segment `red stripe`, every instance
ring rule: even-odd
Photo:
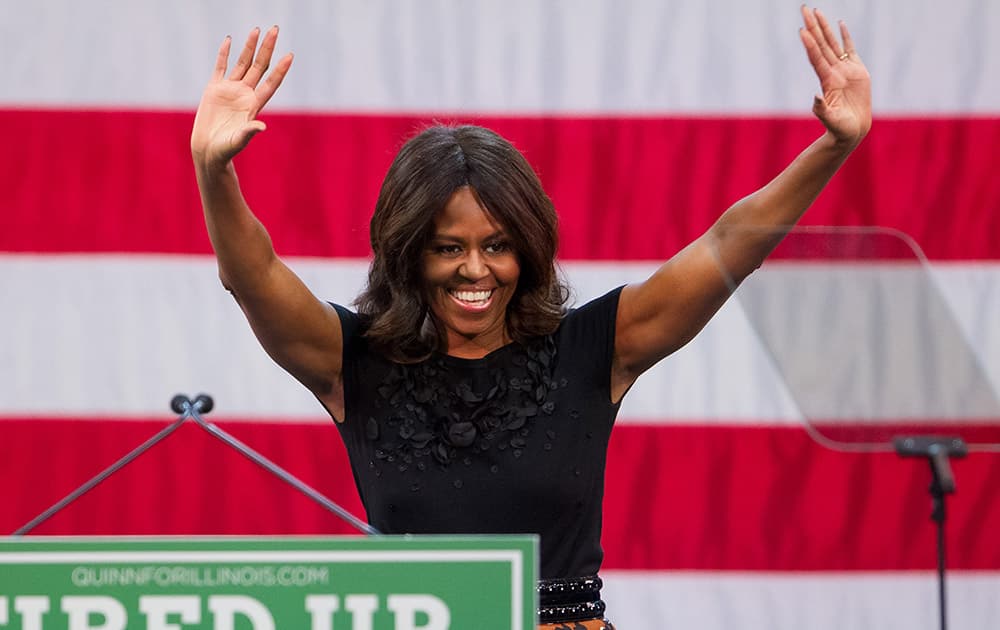
[[[929,471],[927,464],[886,454],[844,454],[823,449],[798,428],[624,426],[616,427],[610,447],[605,504],[606,568],[624,569],[764,570],[771,571],[931,570],[935,565],[935,530],[930,520]],[[189,424],[35,531],[39,534],[330,534],[350,531],[337,520],[195,426]],[[57,419],[11,419],[0,422],[0,534],[12,532],[165,425],[156,421],[104,422]],[[954,569],[1000,570],[1000,457],[976,453],[953,464],[959,492],[948,498],[948,565]],[[333,426],[226,422],[228,430],[333,499],[361,515],[343,447]]]
[[[811,571],[933,569],[936,564],[935,530],[930,517],[929,465],[917,459],[900,459],[894,454],[847,454],[822,448],[798,428],[735,428],[677,427],[649,428],[620,426],[613,432],[607,478],[604,538],[609,568]],[[952,464],[959,491],[948,498],[947,550],[949,568],[997,569],[1000,562],[1000,468],[997,454],[974,454]],[[651,506],[647,512],[639,513],[642,505]]]
[[[563,259],[664,259],[702,232],[728,205],[767,182],[822,130],[813,120],[746,118],[468,118],[491,127],[513,140],[536,166],[562,217]],[[188,152],[191,113],[40,111],[0,110],[5,145],[18,149],[0,153],[2,222],[0,250],[19,252],[116,252],[209,253]],[[877,120],[873,132],[825,192],[806,220],[815,225],[880,225],[906,231],[935,259],[1000,259],[1000,177],[995,176],[995,147],[1000,145],[1000,119],[994,118]],[[287,255],[366,257],[367,223],[382,177],[403,138],[429,120],[417,117],[289,114],[267,116],[270,128],[239,161],[240,176],[249,200],[270,230],[280,252]]]

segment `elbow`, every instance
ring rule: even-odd
[[[220,282],[223,288],[233,297],[237,304],[241,304],[241,301],[238,294],[237,294],[232,285],[225,274],[220,267],[218,275]]]
[[[233,292],[232,286],[221,266],[218,269],[218,277],[220,282],[225,290],[231,293]]]

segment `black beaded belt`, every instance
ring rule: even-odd
[[[559,623],[602,618],[606,608],[605,603],[600,599],[601,579],[596,575],[576,578],[539,580],[537,588],[539,599],[539,623]]]

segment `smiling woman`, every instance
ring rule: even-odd
[[[366,288],[356,301],[357,312],[318,300],[276,255],[266,232],[242,198],[231,159],[265,126],[255,118],[280,85],[292,62],[289,54],[268,73],[278,28],[267,31],[258,51],[259,30],[253,30],[227,79],[229,39],[220,48],[213,77],[205,91],[192,130],[192,148],[207,224],[224,285],[232,292],[264,348],[280,365],[309,388],[337,422],[370,523],[383,533],[538,533],[540,538],[539,620],[550,627],[609,628],[600,594],[602,501],[607,447],[620,401],[638,376],[695,336],[730,295],[732,284],[754,271],[808,207],[868,131],[871,123],[869,76],[843,24],[838,38],[821,14],[804,8],[800,37],[823,91],[812,108],[827,130],[766,186],[732,205],[711,228],[644,281],[616,289],[576,309],[564,310],[567,292],[556,271],[557,221],[552,204],[527,161],[511,144],[493,132],[475,126],[430,127],[405,143],[384,179],[371,224],[373,258]]]
[[[452,357],[478,358],[510,342],[506,324],[506,313],[518,286],[520,271],[518,257],[505,232],[480,204],[472,188],[464,186],[453,193],[446,205],[435,215],[433,232],[423,258],[423,272],[424,288],[433,322],[437,325],[444,347]]]
[[[385,177],[371,222],[370,237],[374,257],[366,288],[355,302],[367,325],[366,337],[381,352],[399,362],[421,361],[437,350],[474,358],[477,347],[482,355],[512,340],[520,342],[553,332],[559,324],[568,292],[555,270],[555,257],[558,244],[557,215],[533,170],[519,151],[495,132],[476,126],[432,126],[409,140],[400,151]],[[432,318],[431,308],[441,309],[434,316],[450,312],[440,307],[452,302],[432,298],[424,291],[440,287],[456,290],[499,289],[479,314],[474,303],[463,303],[466,324],[477,323],[454,337],[447,337],[449,319]],[[504,265],[502,275],[490,278],[486,274],[501,271],[501,260],[516,264],[516,270]],[[476,329],[487,334],[481,339],[469,338]],[[453,341],[462,347],[446,346]]]

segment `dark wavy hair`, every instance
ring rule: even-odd
[[[382,185],[369,230],[373,256],[366,287],[354,302],[365,325],[365,335],[374,348],[393,361],[404,363],[418,362],[443,349],[443,334],[430,311],[423,281],[423,252],[433,232],[433,220],[457,189],[468,186],[486,212],[505,229],[520,263],[520,276],[506,315],[507,333],[521,344],[557,329],[569,293],[554,264],[559,239],[557,215],[537,176],[522,154],[501,136],[485,128],[470,125],[454,126],[435,125],[423,130],[405,143],[391,165]]]

